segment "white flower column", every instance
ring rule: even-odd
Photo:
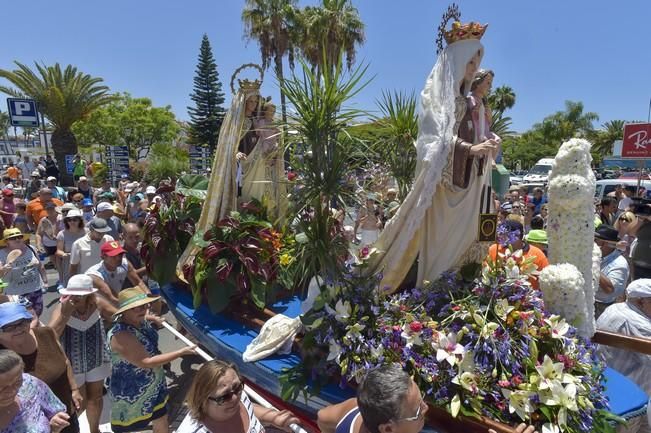
[[[585,320],[578,320],[580,334],[589,338],[594,334],[594,295],[595,291],[593,273],[594,225],[594,197],[596,181],[591,167],[590,142],[583,139],[572,139],[562,144],[555,158],[549,178],[548,196],[549,196],[547,232],[549,245],[549,264],[573,264],[582,275],[584,284],[585,304],[582,309]],[[568,275],[569,280],[576,282],[574,275]]]

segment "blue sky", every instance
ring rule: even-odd
[[[0,48],[0,68],[12,68],[12,61],[74,64],[86,73],[103,77],[113,91],[127,91],[136,96],[150,96],[156,105],[170,105],[180,119],[186,119],[195,66],[202,34],[208,33],[225,91],[234,68],[244,63],[260,61],[256,43],[245,44],[240,16],[244,0],[114,0],[108,1],[52,0],[2,0],[0,23],[4,36]],[[490,24],[483,41],[486,53],[482,65],[496,71],[495,85],[507,84],[515,90],[518,102],[510,113],[516,130],[523,131],[545,116],[563,108],[564,100],[583,101],[587,110],[597,112],[601,118],[597,125],[612,119],[646,120],[651,94],[650,1],[562,0],[532,1],[526,0],[460,0],[463,21],[475,20]],[[353,102],[357,108],[372,110],[382,90],[393,89],[419,92],[435,60],[435,39],[440,17],[449,3],[441,0],[354,0],[366,25],[366,43],[358,50],[358,61],[368,63],[373,80]],[[278,100],[278,89],[269,73],[262,92]],[[315,1],[299,0],[302,5]]]

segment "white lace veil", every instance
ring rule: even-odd
[[[415,145],[417,152],[417,162],[416,173],[411,193],[420,194],[411,203],[410,209],[405,209],[407,221],[404,227],[406,231],[398,240],[398,251],[405,251],[431,204],[435,193],[454,147],[457,132],[455,128],[456,120],[456,107],[455,100],[457,96],[466,96],[459,93],[468,62],[479,52],[477,67],[479,67],[483,53],[483,47],[478,40],[464,40],[448,45],[440,54],[436,63],[426,81],[424,89],[421,93],[418,123],[420,127]],[[470,90],[470,82],[466,82],[464,88]],[[417,187],[417,182],[422,182],[421,187]]]

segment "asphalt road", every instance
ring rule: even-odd
[[[171,424],[171,433],[179,425],[186,413],[183,403],[186,393],[189,388],[194,373],[200,366],[202,358],[195,356],[173,361],[170,369],[166,371],[167,381],[170,397],[168,408],[168,414]],[[41,317],[41,322],[45,324],[49,322],[52,310],[58,301],[58,294],[55,285],[58,279],[57,273],[52,269],[48,269],[47,272],[50,289],[44,296],[44,311]],[[176,339],[169,331],[162,329],[159,333],[159,347],[162,352],[172,351],[183,347],[183,343]],[[101,432],[110,432],[110,403],[105,395],[103,416],[101,422]],[[89,433],[83,413],[79,420],[82,425],[81,433]],[[175,325],[176,321],[169,312],[165,316],[170,324]],[[152,432],[151,428],[141,432]]]

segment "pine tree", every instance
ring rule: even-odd
[[[224,113],[224,95],[208,37],[205,33],[202,40],[194,82],[193,92],[190,96],[196,107],[188,107],[188,112],[191,118],[189,135],[191,144],[206,145],[213,149],[216,147]]]

